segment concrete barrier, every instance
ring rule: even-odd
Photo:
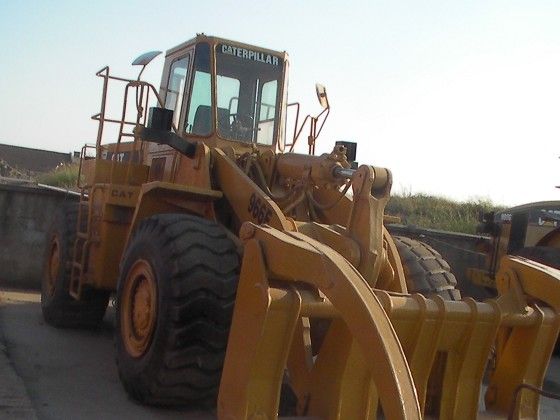
[[[26,288],[40,288],[40,284],[44,261],[47,234],[53,222],[58,209],[66,201],[78,201],[75,193],[35,186],[0,184],[0,285],[9,287]]]

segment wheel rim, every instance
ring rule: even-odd
[[[56,280],[58,276],[59,272],[61,258],[60,255],[60,247],[58,237],[54,236],[52,240],[50,249],[49,258],[49,264],[47,272],[46,285],[46,290],[49,296],[53,296],[55,290]]]
[[[143,260],[137,260],[128,271],[120,300],[120,312],[121,334],[127,352],[133,357],[141,357],[147,350],[151,341],[156,322],[157,306],[157,297],[156,280],[151,267],[147,261]]]

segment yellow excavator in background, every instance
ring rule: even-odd
[[[435,251],[419,242],[391,236],[384,226],[384,209],[391,192],[391,171],[366,164],[353,168],[344,145],[336,145],[331,153],[314,156],[315,143],[330,109],[325,87],[316,87],[322,113],[299,121],[299,104],[292,141],[286,142],[288,54],[205,35],[198,36],[166,52],[160,91],[139,77],[158,52],[145,53],[132,63],[143,68],[136,80],[114,77],[107,66],[96,74],[103,79],[103,92],[96,146],[83,148],[80,173],[81,201],[62,209],[49,237],[42,288],[42,310],[47,323],[58,327],[93,326],[103,318],[111,292],[116,294],[116,347],[119,376],[130,397],[147,404],[215,403],[222,419],[275,418],[280,414],[336,419],[376,418],[410,419],[433,415],[445,419],[473,419],[480,409],[495,416],[538,417],[539,389],[560,327],[560,272],[519,258],[505,256],[496,277],[500,296],[492,301],[461,300],[448,265]],[[113,118],[107,113],[109,84],[125,86],[121,117]],[[294,143],[307,126],[309,154],[293,154]],[[484,403],[478,403],[484,373],[489,376]],[[496,354],[493,365],[487,368],[490,353]],[[103,140],[113,134],[111,144]]]

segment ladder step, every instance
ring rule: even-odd
[[[84,239],[88,239],[88,234],[85,232],[77,232],[77,238]]]

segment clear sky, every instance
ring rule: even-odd
[[[488,198],[499,204],[513,205],[531,201],[560,199],[560,152],[560,1],[473,0],[391,1],[175,1],[23,1],[0,0],[0,143],[70,152],[95,139],[96,125],[89,117],[99,111],[101,83],[93,74],[107,64],[115,74],[134,76],[138,71],[128,65],[140,53],[155,49],[166,50],[202,32],[290,53],[290,101],[299,100],[308,112],[320,111],[314,95],[314,82],[326,84],[332,110],[316,151],[329,151],[336,140],[358,141],[358,161],[390,168],[394,176],[393,191],[424,192],[457,199]],[[145,73],[144,79],[159,85],[163,59],[157,59]]]

